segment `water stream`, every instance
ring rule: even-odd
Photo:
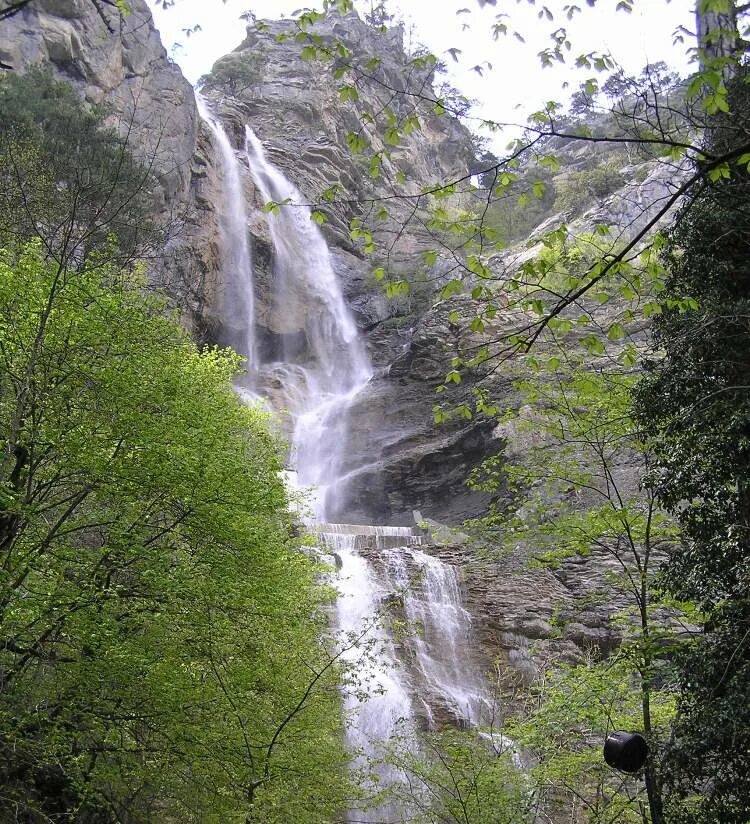
[[[221,123],[211,112],[200,94],[196,93],[198,112],[213,134],[221,163],[223,192],[224,196],[223,208],[219,211],[222,249],[222,281],[224,290],[223,309],[224,342],[247,359],[246,373],[237,388],[244,394],[253,395],[257,364],[256,359],[255,306],[252,260],[247,228],[247,210],[238,161],[227,135]]]
[[[476,725],[487,705],[480,677],[469,660],[471,621],[461,601],[455,570],[423,550],[427,539],[413,528],[328,523],[344,508],[346,487],[342,469],[351,402],[367,387],[373,373],[365,346],[343,296],[326,243],[299,191],[269,160],[256,134],[247,126],[243,153],[251,176],[265,201],[284,204],[268,213],[268,225],[274,253],[273,299],[278,313],[290,313],[304,329],[304,346],[284,347],[273,362],[252,365],[253,389],[262,394],[264,381],[281,388],[281,403],[290,416],[290,467],[297,472],[299,486],[311,489],[310,530],[318,535],[320,546],[336,558],[339,596],[335,619],[346,659],[352,666],[344,700],[349,721],[348,740],[356,765],[365,766],[395,734],[415,737],[417,725],[437,728],[446,723]],[[199,103],[216,141],[223,162],[227,211],[234,216],[221,230],[227,234],[225,275],[252,292],[252,274],[247,246],[247,221],[238,159],[218,121]],[[246,340],[240,342],[244,354],[255,353],[254,324],[245,313],[252,312],[253,298],[251,294],[229,307],[228,324],[233,327],[235,309],[245,317]],[[384,805],[355,815],[357,821],[401,820],[404,809]],[[401,780],[396,771],[383,765],[377,768],[381,787]],[[395,636],[391,629],[403,623],[408,632]]]
[[[267,159],[264,148],[252,130],[246,126],[245,151],[251,175],[266,201],[287,204],[269,215],[268,222],[274,249],[274,298],[277,305],[304,318],[306,346],[303,351],[283,352],[283,361],[274,365],[277,375],[281,375],[293,422],[291,462],[298,474],[299,483],[313,491],[313,511],[317,520],[326,521],[339,507],[337,482],[345,445],[349,406],[371,379],[372,370],[363,342],[343,297],[326,242],[297,188]]]

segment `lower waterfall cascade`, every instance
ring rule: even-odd
[[[343,690],[348,742],[355,766],[378,760],[378,752],[396,735],[416,738],[417,729],[437,729],[444,725],[477,726],[489,704],[483,680],[471,657],[471,619],[463,606],[455,568],[429,553],[429,538],[417,528],[330,523],[343,509],[347,491],[341,468],[346,442],[348,412],[356,396],[365,391],[373,372],[363,339],[345,302],[325,240],[300,192],[267,158],[263,145],[248,125],[242,152],[251,178],[266,203],[284,204],[270,210],[267,219],[273,248],[275,305],[281,308],[293,303],[303,315],[307,345],[304,352],[281,351],[276,359],[257,364],[255,350],[239,341],[241,353],[248,358],[254,393],[262,397],[264,381],[282,386],[291,444],[289,466],[302,489],[309,491],[312,514],[306,524],[322,551],[335,559],[338,596],[335,614],[336,631],[356,682]],[[218,142],[229,183],[224,190],[238,191],[232,181],[241,174],[242,166],[219,121],[203,104],[200,111]],[[356,822],[402,820],[403,808],[380,807],[350,813]],[[247,217],[244,203],[236,197],[224,207],[242,212],[224,226],[228,232],[241,224],[247,240]],[[402,780],[394,769],[380,765],[377,782],[380,787]],[[248,312],[254,311],[255,299],[251,294],[240,304]],[[407,631],[395,634],[391,628],[399,622]],[[247,317],[243,326],[254,330],[254,318]],[[252,275],[244,280],[253,289]],[[241,242],[224,243],[230,249]]]

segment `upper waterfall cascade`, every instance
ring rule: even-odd
[[[313,489],[313,509],[316,519],[323,520],[337,508],[342,491],[337,484],[346,440],[347,411],[355,398],[371,378],[373,371],[362,340],[342,294],[325,239],[311,217],[301,193],[267,158],[263,146],[251,129],[246,127],[245,151],[251,175],[266,201],[286,204],[268,218],[275,259],[275,302],[286,307],[293,301],[303,314],[307,349],[304,353],[281,352],[284,359],[268,366],[284,386],[287,404],[293,420],[291,463],[297,471],[300,485]]]

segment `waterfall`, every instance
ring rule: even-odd
[[[220,225],[223,256],[222,264],[224,289],[223,316],[225,343],[247,358],[246,374],[238,386],[240,393],[253,397],[254,371],[257,367],[256,356],[254,292],[252,263],[248,235],[248,220],[239,162],[221,122],[210,111],[200,93],[196,92],[196,101],[199,114],[213,134],[220,156],[226,207],[220,214]]]
[[[304,317],[305,352],[283,352],[283,361],[271,366],[283,386],[293,421],[291,464],[296,468],[300,485],[313,489],[313,509],[316,519],[323,520],[339,507],[341,489],[337,486],[346,438],[347,412],[353,400],[372,377],[372,369],[361,338],[345,302],[333,268],[327,244],[296,187],[268,161],[263,146],[250,128],[246,127],[245,151],[252,176],[266,201],[286,204],[268,217],[268,221],[275,254],[275,301],[286,311]]]
[[[362,771],[363,775],[376,772],[380,789],[401,783],[403,777],[396,769],[381,762],[384,749],[397,733],[414,738],[414,719],[408,687],[398,663],[393,642],[387,631],[381,614],[387,593],[379,587],[371,566],[356,548],[357,535],[353,533],[332,532],[320,534],[322,544],[336,556],[338,566],[336,620],[342,635],[340,643],[344,645],[344,659],[350,666],[344,693],[344,708],[348,717],[347,744],[354,757],[353,767]],[[358,810],[352,819],[360,823],[401,820],[399,808],[386,803],[366,811]]]
[[[328,513],[337,511],[341,489],[337,486],[346,438],[347,412],[357,394],[365,387],[373,373],[364,345],[344,300],[327,245],[299,191],[268,161],[263,147],[251,129],[247,128],[246,152],[251,174],[266,201],[286,204],[270,213],[268,221],[275,254],[276,299],[283,308],[303,316],[307,350],[283,353],[284,361],[269,366],[281,378],[293,419],[291,463],[298,473],[299,484],[313,488],[315,521],[310,525],[326,548],[336,555],[339,565],[336,622],[352,682],[346,685],[344,701],[349,719],[347,742],[356,759],[353,766],[368,770],[368,758],[377,760],[380,749],[401,729],[413,731],[414,714],[409,689],[381,615],[386,592],[378,586],[371,566],[360,552],[366,543],[385,539],[388,528],[323,524]],[[386,804],[366,813],[357,811],[358,822],[388,820],[399,812]],[[397,783],[400,777],[383,764],[376,767],[381,788]],[[408,543],[412,530],[396,529],[395,541],[399,546]]]
[[[470,619],[462,605],[455,570],[422,550],[428,539],[414,528],[326,523],[343,510],[346,476],[342,471],[347,435],[347,418],[354,399],[367,385],[373,372],[365,347],[345,301],[324,238],[297,188],[271,163],[255,133],[246,126],[245,153],[251,176],[265,201],[281,205],[268,211],[268,225],[274,252],[273,284],[276,317],[294,317],[294,329],[304,328],[304,344],[287,345],[284,335],[275,361],[261,365],[257,373],[258,388],[274,385],[276,407],[286,409],[291,419],[291,468],[297,472],[299,485],[312,489],[313,518],[307,522],[321,547],[335,556],[338,566],[336,620],[344,660],[349,664],[344,700],[348,718],[347,737],[356,768],[369,769],[375,760],[376,781],[368,786],[374,793],[403,783],[405,776],[383,763],[377,764],[381,752],[395,736],[416,741],[418,724],[438,728],[444,723],[477,724],[486,705],[480,679],[471,662]],[[402,821],[410,802],[384,803],[373,809],[352,811],[352,821]],[[412,631],[397,636],[392,628],[402,622]]]
[[[406,642],[418,676],[417,690],[429,715],[430,724],[435,725],[434,706],[456,724],[476,726],[488,720],[491,707],[485,695],[485,688],[468,652],[471,648],[471,617],[462,604],[457,576],[451,566],[413,546],[398,549],[387,549],[381,554],[385,578],[392,591],[401,593],[405,617],[410,630]]]
[[[319,524],[312,527],[322,545],[336,558],[338,573],[337,621],[349,642],[367,629],[365,649],[348,649],[344,659],[353,664],[356,683],[350,686],[344,703],[351,717],[347,743],[357,755],[354,765],[364,767],[368,757],[375,761],[378,788],[410,785],[415,797],[352,812],[356,822],[408,821],[412,804],[424,809],[430,800],[421,796],[419,785],[388,764],[377,765],[378,759],[393,737],[398,735],[398,746],[418,752],[418,727],[439,729],[445,725],[477,726],[491,722],[491,704],[472,657],[471,619],[461,600],[459,584],[455,568],[422,550],[428,539],[411,528],[338,524]],[[391,628],[397,621],[404,626],[396,635]],[[368,692],[364,700],[355,696],[358,689]],[[506,739],[498,739],[503,746],[508,746]]]

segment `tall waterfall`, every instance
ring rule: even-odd
[[[223,318],[225,343],[247,358],[247,372],[238,389],[250,394],[254,388],[254,373],[257,367],[256,357],[255,309],[252,261],[248,236],[248,225],[246,203],[241,179],[239,162],[221,122],[209,110],[202,96],[196,92],[196,101],[199,114],[209,127],[215,139],[220,154],[225,200],[225,207],[220,214],[220,222],[223,257],[222,261],[224,293]]]
[[[310,212],[297,188],[270,162],[257,136],[246,126],[245,153],[251,176],[266,201],[284,205],[270,211],[268,223],[274,250],[274,298],[277,316],[303,319],[305,341],[282,349],[274,362],[256,365],[257,392],[272,384],[281,388],[282,400],[275,403],[286,410],[291,420],[291,464],[302,486],[312,488],[313,518],[308,525],[324,548],[336,556],[338,568],[336,621],[347,660],[352,666],[344,704],[349,718],[348,743],[355,755],[355,766],[365,767],[397,733],[414,736],[418,724],[437,727],[444,723],[477,724],[485,704],[481,680],[470,662],[470,619],[462,605],[455,570],[420,549],[425,537],[410,528],[326,523],[341,507],[345,493],[342,469],[349,411],[355,397],[367,386],[373,372],[365,347],[343,297],[324,236],[310,218]],[[228,307],[230,326],[235,308],[252,313],[252,285],[246,229],[247,220],[236,157],[221,126],[202,106],[202,113],[215,135],[221,153],[229,208],[235,222],[225,224],[228,277],[248,266],[244,286],[248,293]],[[359,822],[403,820],[407,808],[385,802],[374,809],[353,811],[351,819]],[[381,763],[373,790],[395,785],[404,777]],[[398,621],[412,631],[397,639],[391,630]],[[254,340],[249,337],[242,351],[254,353]]]

